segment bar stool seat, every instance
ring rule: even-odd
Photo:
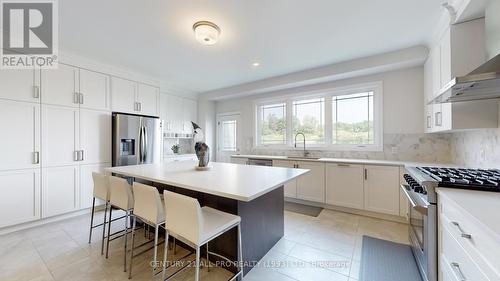
[[[201,232],[202,235],[200,240],[200,244],[205,244],[215,237],[219,236],[224,230],[231,228],[240,223],[241,219],[240,217],[235,215],[224,212],[208,207],[202,207],[201,210],[204,223],[203,228]]]

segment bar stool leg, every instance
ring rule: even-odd
[[[200,261],[200,247],[197,247],[196,252],[196,256],[195,273],[195,281],[199,281],[199,277]]]
[[[91,242],[93,227],[94,214],[95,206],[95,197],[93,197],[93,201],[91,213],[90,230],[89,235],[89,239],[88,243],[90,244]]]
[[[107,241],[106,252],[106,258],[108,258],[109,248],[110,237],[111,231],[111,226],[112,220],[111,222],[112,216],[112,212],[113,206],[110,204],[109,216],[108,225]]]
[[[153,266],[153,271],[152,269],[153,276],[154,278],[156,268],[157,266],[157,252],[158,240],[159,226],[157,225],[155,225],[155,232],[154,245],[154,249]]]
[[[176,239],[174,236],[173,243],[173,252],[175,256],[177,254],[176,247]]]
[[[164,250],[163,265],[162,279],[166,281],[165,279],[167,264],[168,254],[168,250],[169,246],[168,245],[169,235],[167,230],[165,230],[165,241]]]
[[[209,253],[209,243],[207,243],[206,246],[206,257],[207,267],[207,271],[210,272],[210,268]]]
[[[124,272],[126,272],[127,262],[127,249],[128,227],[128,221],[130,212],[127,209],[125,217],[125,237],[124,254]]]
[[[136,216],[133,216],[132,234],[132,238],[131,253],[130,259],[129,274],[128,279],[131,279],[132,277],[132,269],[134,254],[135,231],[136,225]]]
[[[106,200],[105,205],[104,213],[103,224],[102,234],[101,251],[101,255],[105,254],[104,253],[104,246],[105,236],[106,224],[108,203]]]
[[[239,276],[239,280],[243,280],[243,265],[242,248],[241,229],[241,223],[239,223],[237,227],[238,229],[238,269],[242,272],[240,278]]]

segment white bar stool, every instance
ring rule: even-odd
[[[227,213],[208,207],[201,208],[197,199],[176,193],[170,192],[165,190],[164,195],[166,220],[168,223],[166,224],[167,230],[165,236],[167,242],[170,235],[192,247],[196,250],[195,273],[195,280],[199,281],[200,255],[200,248],[219,236],[236,226],[238,230],[238,272],[229,280],[233,280],[243,274],[242,262],[241,235],[241,217]],[[168,250],[167,244],[165,246],[163,265],[163,277],[165,278]],[[227,258],[209,251],[207,246],[207,253],[215,255],[228,261],[231,261]],[[178,272],[167,278],[170,278],[180,272]]]
[[[157,263],[157,255],[158,237],[159,227],[165,228],[165,215],[164,204],[158,191],[155,187],[135,182],[133,183],[134,203],[134,207],[132,233],[132,243],[129,270],[129,280],[132,276],[132,269],[134,254],[134,245],[135,231],[137,218],[141,219],[146,224],[154,227],[155,229],[154,245],[153,264],[153,276],[155,272]],[[150,242],[149,240],[145,243],[137,247],[140,247]]]
[[[98,227],[103,226],[102,232],[101,255],[103,255],[104,251],[105,230],[106,222],[106,217],[109,198],[109,181],[107,176],[99,173],[93,172],[92,174],[94,186],[93,187],[93,200],[92,205],[90,226],[89,235],[89,239],[88,243],[91,243],[93,229]],[[96,198],[104,201],[105,202],[103,223],[94,226],[94,217]]]
[[[110,209],[109,213],[107,242],[106,253],[106,258],[108,258],[109,249],[109,245],[110,241],[120,237],[116,237],[110,238],[111,222],[112,213],[113,207],[121,210],[126,212],[125,219],[125,241],[124,245],[125,249],[124,260],[124,271],[126,271],[127,243],[128,228],[129,222],[129,218],[133,210],[134,202],[134,198],[131,185],[125,179],[113,176],[109,176],[109,189],[110,193],[109,198],[109,203]]]

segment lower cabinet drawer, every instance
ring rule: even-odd
[[[447,227],[441,227],[441,261],[440,268],[443,275],[447,267],[456,278],[451,280],[466,281],[464,280],[485,281],[491,281],[472,260],[465,251],[446,228]]]

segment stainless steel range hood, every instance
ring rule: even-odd
[[[457,77],[453,79],[441,89],[440,94],[433,100],[429,103],[439,103],[458,102],[478,100],[495,99],[500,98],[500,54],[499,54],[467,75],[461,77]]]

